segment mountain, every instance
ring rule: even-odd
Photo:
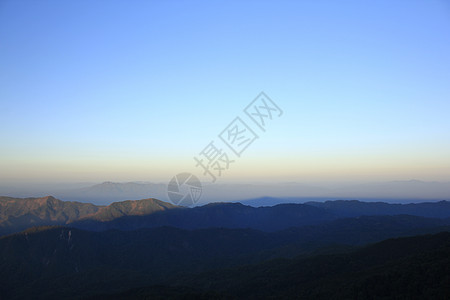
[[[167,295],[170,291],[173,299],[181,299],[186,295],[194,294],[201,296],[205,294],[214,295],[215,299],[447,299],[450,294],[450,232],[443,232],[438,234],[386,240],[376,244],[368,246],[353,253],[324,255],[306,258],[301,257],[293,259],[279,259],[258,264],[223,270],[218,270],[192,276],[186,276],[168,283],[165,291],[159,286],[143,287],[112,295],[105,295],[97,299],[119,299],[139,297],[143,299],[150,296],[157,297],[162,290]],[[179,287],[192,288],[183,292]]]
[[[169,209],[178,208],[175,205],[155,199],[145,199],[141,200],[130,200],[118,202],[115,202],[107,206],[99,207],[98,211],[93,214],[85,216],[78,219],[81,220],[86,219],[99,221],[104,222],[127,216],[139,216],[148,215],[152,214],[156,212],[161,212]]]
[[[156,199],[130,200],[119,202],[115,202],[107,206],[98,206],[87,203],[61,201],[50,196],[40,198],[18,198],[0,197],[0,235],[17,232],[33,226],[46,225],[68,225],[82,229],[99,231],[111,229],[130,230],[168,226],[186,229],[193,229],[217,227],[230,228],[250,228],[266,231],[275,231],[293,227],[319,224],[342,218],[369,215],[398,215],[402,214],[435,218],[450,218],[450,202],[446,201],[412,204],[390,204],[382,202],[367,202],[342,200],[321,202],[308,202],[304,204],[281,204],[270,207],[253,207],[244,205],[240,203],[213,203],[192,208],[179,207]]]
[[[450,202],[446,201],[431,203],[409,204],[389,204],[381,202],[373,203],[354,201],[330,201],[325,203],[311,202],[303,204],[282,204],[271,207],[253,207],[244,205],[240,203],[214,203],[199,207],[167,210],[148,215],[136,216],[127,216],[106,222],[89,219],[71,222],[71,226],[82,229],[99,231],[111,229],[132,230],[140,228],[151,228],[161,226],[169,226],[186,229],[193,229],[214,227],[233,228],[251,228],[266,231],[274,231],[294,227],[324,223],[341,218],[368,215],[397,215],[401,214],[437,218],[450,218]]]
[[[50,196],[38,198],[22,198],[0,197],[0,235],[7,234],[20,231],[33,226],[50,225],[62,225],[70,223],[74,221],[88,218],[93,220],[106,221],[129,215],[142,215],[177,207],[174,205],[154,199],[146,199],[134,201],[125,201],[116,203],[106,206],[98,206],[88,203],[62,201]]]
[[[29,227],[42,225],[63,224],[79,219],[82,217],[96,213],[101,208],[90,203],[70,202],[65,202],[49,196],[38,198],[22,198],[0,197],[0,235],[6,234],[23,230]]]
[[[73,189],[58,190],[54,192],[60,199],[71,200],[82,199],[89,202],[109,204],[113,201],[136,200],[149,198],[151,196],[155,198],[162,199],[167,198],[167,184],[128,182],[124,183],[110,182],[103,182],[103,183],[85,187]]]
[[[336,216],[324,209],[302,204],[285,204],[272,207],[266,207],[256,208],[243,205],[239,203],[213,203],[207,205],[191,208],[180,208],[153,213],[148,215],[138,216],[127,216],[115,219],[109,222],[100,221],[89,218],[82,220],[72,222],[70,225],[77,228],[96,231],[113,229],[130,230],[141,228],[150,228],[162,226],[169,226],[186,229],[193,229],[217,227],[228,228],[249,228],[266,231],[274,231],[292,227],[317,224],[336,219]]]
[[[34,227],[21,232],[0,237],[0,299],[14,299],[115,298],[157,298],[178,297],[231,299],[236,298],[303,298],[307,299],[354,298],[370,298],[370,294],[382,298],[397,294],[406,299],[416,294],[425,298],[439,299],[448,280],[448,237],[444,234],[398,241],[387,241],[383,244],[369,245],[386,239],[450,231],[450,210],[448,201],[413,204],[368,203],[357,201],[344,201],[310,202],[303,204],[284,204],[268,207],[252,207],[237,203],[215,203],[192,208],[179,207],[155,199],[133,200],[114,203],[108,206],[98,206],[87,203],[61,201],[51,196],[39,198],[0,198],[0,229],[8,233],[37,224],[64,225],[60,226]]]
[[[336,253],[347,253],[355,246],[379,241],[385,238],[450,230],[450,221],[443,227],[443,220],[398,216],[394,217],[366,217],[336,221],[325,227],[321,225],[269,233],[250,229],[227,229],[215,228],[195,230],[185,230],[167,227],[129,231],[116,231],[93,232],[64,227],[40,227],[0,238],[0,276],[2,283],[0,290],[3,299],[15,299],[82,298],[107,293],[120,293],[133,288],[151,285],[178,285],[193,288],[213,288],[213,292],[228,293],[228,286],[237,293],[260,293],[254,290],[246,291],[241,289],[255,289],[259,285],[253,279],[263,276],[261,283],[266,287],[274,288],[268,281],[272,280],[281,285],[298,279],[290,277],[299,275],[299,279],[311,277],[317,280],[329,272],[337,272],[336,266],[354,267],[352,258],[358,266],[358,257],[364,258],[364,263],[381,263],[391,256],[401,257],[404,252],[406,258],[412,250],[419,252],[425,249],[439,249],[438,243],[408,243],[408,247],[403,246],[385,251],[383,247],[360,253],[355,258]],[[335,253],[319,265],[307,258],[317,253]],[[292,260],[278,260],[274,263],[269,260],[302,255]],[[255,265],[231,271],[225,270],[249,264]],[[268,272],[261,269],[261,265],[269,264]],[[281,265],[284,273],[275,273]]]
[[[421,203],[399,204],[390,204],[383,202],[365,202],[354,200],[338,200],[336,201],[314,202],[306,202],[305,204],[319,208],[321,208],[339,217],[352,217],[364,215],[393,215],[404,214],[427,217],[434,218],[445,218],[450,217],[450,201],[429,202]]]
[[[253,206],[271,206],[283,203],[302,203],[313,200],[320,201],[346,199],[357,199],[367,201],[402,202],[406,203],[415,202],[449,200],[450,192],[450,182],[430,182],[415,180],[402,181],[358,183],[322,183],[308,184],[296,182],[272,183],[242,183],[236,184],[202,183],[202,195],[198,205],[214,202],[223,202],[236,201]],[[104,205],[119,201],[144,199],[152,197],[165,201],[169,201],[167,194],[167,183],[133,182],[112,182],[108,181],[99,184],[87,183],[60,183],[56,185],[34,184],[30,183],[25,186],[12,183],[0,183],[0,195],[9,195],[15,197],[25,197],[29,195],[53,195],[57,198],[69,201],[81,201]]]
[[[167,194],[167,183],[120,182],[107,182],[88,186],[69,189],[48,189],[51,194],[55,194],[59,199],[72,200],[83,199],[90,202],[108,204],[112,201],[134,200],[146,198],[150,196],[167,201],[169,201]],[[202,196],[198,205],[204,205],[211,202],[235,201],[248,198],[259,197],[266,195],[291,195],[303,194],[311,195],[318,194],[327,189],[298,183],[292,184],[217,184],[203,183],[202,190]],[[0,192],[2,190],[0,185]]]
[[[271,236],[265,233],[247,229],[213,229],[190,231],[166,227],[124,232],[120,231],[92,232],[72,228],[52,227],[31,229],[21,233],[0,238],[0,277],[2,281],[0,288],[0,294],[13,299],[28,298],[32,295],[40,295],[39,299],[67,297],[71,295],[85,295],[97,291],[118,291],[148,283],[155,283],[180,272],[191,272],[208,270],[217,267],[234,265],[247,261],[241,256],[273,247],[276,243]]]

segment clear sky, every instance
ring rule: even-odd
[[[222,175],[221,181],[256,180],[287,181],[427,180],[450,181],[450,2],[442,0],[402,1],[43,1],[2,0],[0,6],[0,182],[117,181],[166,181],[180,171],[201,173],[193,159],[211,141],[237,116],[245,117],[242,111],[262,90],[284,111],[282,116],[273,120],[265,133],[258,132],[259,137]]]

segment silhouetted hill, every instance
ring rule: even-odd
[[[201,229],[192,231],[166,227],[128,231],[115,230],[100,232],[91,232],[72,228],[56,227],[32,228],[24,232],[0,238],[0,277],[2,281],[0,288],[0,294],[7,298],[17,299],[33,297],[38,298],[63,298],[72,295],[88,296],[98,293],[113,293],[136,287],[154,284],[166,284],[182,274],[192,274],[222,268],[228,268],[251,263],[256,263],[279,257],[293,257],[297,255],[310,255],[316,252],[337,252],[348,251],[349,247],[379,241],[386,238],[450,230],[450,220],[430,219],[408,216],[391,216],[389,217],[362,217],[354,219],[338,220],[329,223],[268,233],[251,229],[229,229],[219,228]]]
[[[182,299],[187,295],[192,297],[197,296],[212,295],[217,299],[412,299],[447,299],[450,294],[450,232],[443,232],[439,234],[387,240],[352,253],[346,254],[322,255],[309,258],[279,259],[255,265],[239,267],[234,269],[219,270],[185,277],[168,283],[164,288],[160,286],[156,287],[138,288],[117,294],[97,296],[96,299],[143,299],[148,296],[157,297],[168,293],[174,299]]]

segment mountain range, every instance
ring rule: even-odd
[[[380,202],[344,201],[307,202],[302,204],[282,204],[264,207],[254,207],[238,203],[213,203],[192,208],[180,207],[155,199],[132,200],[116,202],[104,207],[88,203],[62,201],[50,196],[36,198],[22,198],[0,197],[0,279],[0,299],[166,299],[255,299],[278,298],[326,299],[339,298],[390,298],[385,295],[395,295],[410,299],[418,295],[439,300],[448,291],[450,246],[450,202],[445,201],[408,204],[392,204]]]
[[[282,203],[301,203],[316,199],[320,201],[346,199],[356,199],[368,201],[402,202],[406,203],[411,202],[448,200],[450,193],[450,182],[431,182],[416,180],[407,180],[403,181],[374,182],[364,183],[310,183],[292,182],[270,183],[203,183],[202,192],[198,205],[202,205],[213,202],[222,202],[239,201],[252,206],[271,206]],[[77,201],[90,202],[102,205],[107,205],[114,201],[134,200],[145,199],[150,197],[169,202],[167,195],[167,186],[168,178],[166,183],[138,182],[114,182],[66,184],[61,183],[57,185],[34,184],[15,186],[11,184],[0,183],[0,194],[16,197],[27,197],[31,195],[53,195],[57,198],[67,201]]]
[[[20,231],[33,226],[54,225],[69,225],[76,228],[99,231],[111,229],[132,230],[142,228],[150,228],[168,226],[186,229],[194,229],[215,227],[230,228],[249,228],[266,231],[274,231],[294,227],[319,224],[341,218],[369,215],[407,215],[434,218],[450,218],[450,202],[446,201],[411,204],[391,204],[380,202],[342,201],[310,202],[302,204],[281,204],[270,207],[253,207],[244,205],[240,203],[214,203],[192,208],[181,207],[155,199],[131,200],[115,202],[107,206],[99,206],[87,203],[62,201],[50,196],[38,198],[20,198],[0,197],[0,236]]]

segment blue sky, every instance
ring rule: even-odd
[[[193,158],[231,122],[261,91],[265,91],[285,112],[271,123],[267,131],[222,176],[221,181],[314,181],[405,180],[412,179],[450,181],[450,3],[444,1],[262,1],[1,1],[0,6],[0,180],[4,182],[115,181],[166,181],[179,171],[198,172]]]

